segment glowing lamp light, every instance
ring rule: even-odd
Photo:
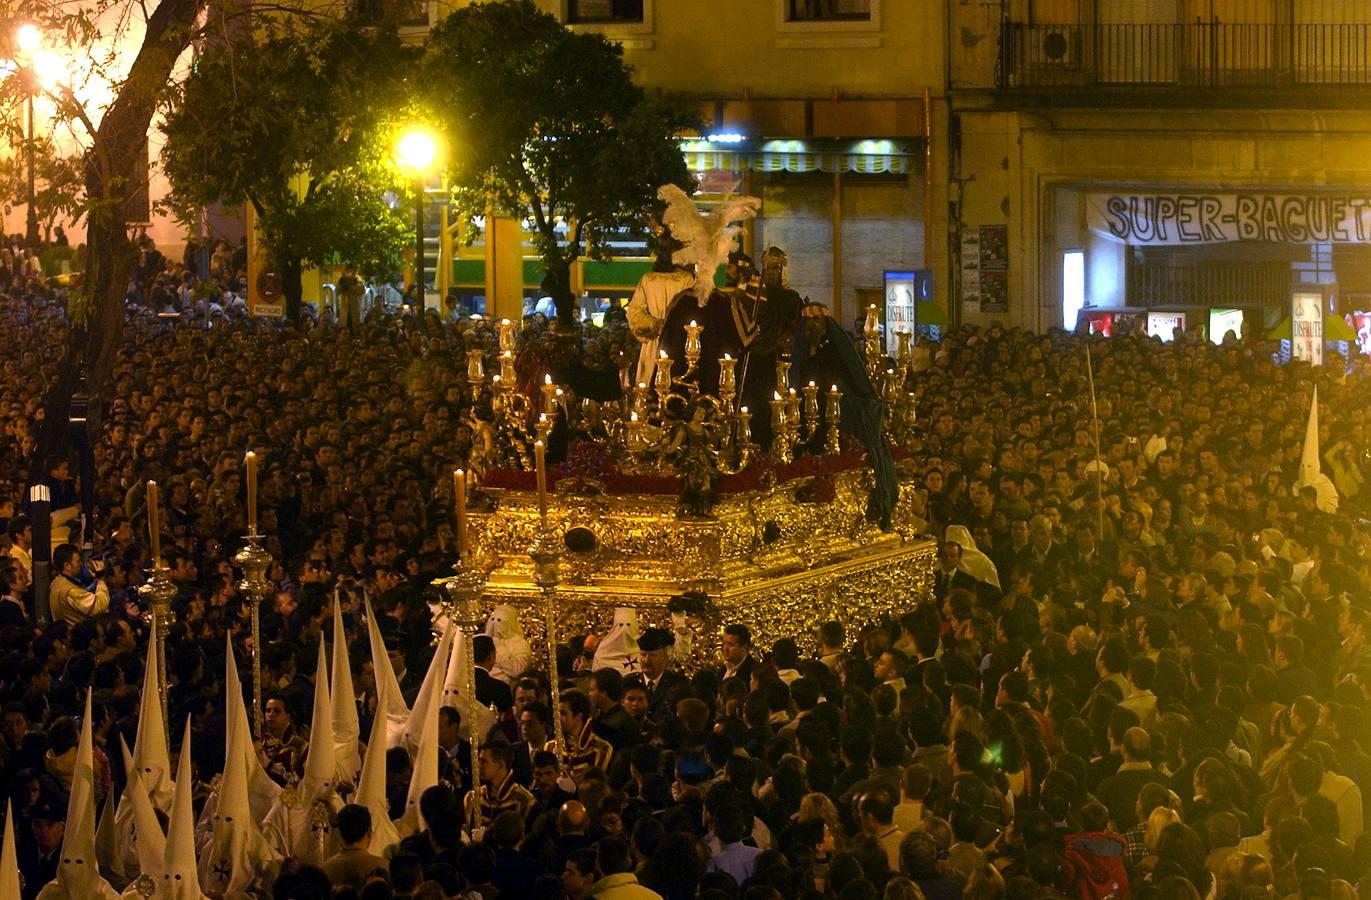
[[[712,143],[731,144],[739,144],[744,142],[748,139],[744,134],[732,132],[714,133],[708,135],[707,140]]]
[[[66,69],[59,55],[53,51],[40,49],[33,54],[32,68],[39,85],[48,91],[55,85],[61,82],[66,73]]]
[[[16,44],[19,50],[26,53],[33,53],[41,44],[42,35],[38,27],[32,23],[27,23],[20,26],[16,31],[15,36]]]
[[[419,174],[431,171],[438,157],[439,151],[438,141],[432,132],[426,129],[416,127],[405,132],[399,139],[396,145],[396,161],[403,168],[415,174]]]

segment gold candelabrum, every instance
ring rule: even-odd
[[[473,405],[479,402],[484,389],[485,375],[482,349],[469,348],[466,352],[467,368],[467,379],[471,392]]]
[[[863,339],[865,359],[868,375],[875,386],[878,382],[878,377],[884,357],[881,339],[881,327],[877,307],[872,304],[867,307],[867,312],[863,327]]]
[[[158,653],[158,691],[166,733],[170,735],[168,701],[168,683],[166,653],[166,637],[175,619],[171,604],[179,591],[169,576],[170,571],[158,556],[154,558],[149,580],[139,587],[138,594],[149,614],[149,621],[154,630]]]
[[[479,758],[481,737],[475,712],[477,708],[475,681],[474,637],[484,624],[482,601],[490,568],[490,561],[477,559],[469,553],[459,556],[452,576],[433,582],[448,595],[441,615],[445,614],[450,623],[461,629],[466,663],[463,673],[463,689],[468,705],[466,714],[469,725],[469,745],[473,790],[468,815],[468,826],[473,830],[481,825],[481,784]]]
[[[540,593],[545,616],[545,623],[555,747],[561,773],[569,776],[566,734],[562,725],[560,683],[557,655],[557,621],[558,617],[557,590],[559,579],[559,563],[564,543],[556,531],[549,527],[545,515],[528,553],[533,563],[534,581]]]
[[[836,385],[832,385],[827,394],[827,404],[826,411],[828,426],[825,437],[825,453],[832,455],[838,455],[841,451],[840,431],[841,413],[841,401],[844,394]]]
[[[244,572],[238,587],[249,603],[252,652],[253,706],[253,723],[254,735],[260,740],[263,734],[262,674],[261,670],[262,642],[260,623],[260,607],[271,591],[266,575],[272,561],[271,554],[260,544],[263,536],[255,532],[245,535],[246,544],[235,554],[233,562]]]

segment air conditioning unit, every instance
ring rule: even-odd
[[[1030,48],[1030,59],[1041,65],[1056,67],[1075,67],[1080,64],[1081,34],[1079,29],[1066,26],[1058,27],[1050,26],[1032,31],[1032,40],[1035,45]]]

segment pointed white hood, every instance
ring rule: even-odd
[[[132,759],[126,744],[121,735],[120,742],[128,776],[125,790],[120,802],[121,809],[126,803],[130,808],[129,814],[133,827],[127,835],[120,835],[129,839],[120,849],[126,875],[146,874],[160,883],[164,863],[165,837],[146,790],[142,785],[137,769],[131,766]],[[131,866],[128,861],[131,855],[133,862]]]
[[[15,837],[14,819],[11,802],[7,799],[3,839],[0,843],[0,897],[20,897],[21,891]]]
[[[226,737],[235,733],[242,737],[238,740],[228,739],[226,750],[233,749],[243,760],[248,782],[248,796],[252,818],[260,823],[282,789],[266,772],[253,746],[249,718],[231,639],[227,639],[225,665],[226,719],[225,725]]]
[[[133,753],[134,763],[140,773],[140,778],[155,807],[165,813],[170,812],[174,791],[168,743],[158,687],[158,647],[155,637],[150,634],[139,710],[138,727]]]
[[[637,609],[630,607],[616,607],[614,614],[613,625],[597,645],[592,662],[592,671],[607,668],[615,669],[625,676],[639,671],[639,661]]]
[[[56,879],[42,888],[38,895],[41,900],[64,898],[71,900],[112,900],[119,895],[99,873],[95,852],[95,802],[91,724],[91,698],[88,690],[67,812],[65,829]]]
[[[522,630],[516,609],[511,604],[502,604],[493,610],[487,622],[485,633],[494,639],[497,660],[489,673],[511,685],[530,667],[532,659],[532,649]]]
[[[474,721],[477,734],[484,735],[496,724],[497,718],[488,708],[475,704],[466,696],[467,660],[467,643],[464,631],[452,624],[453,641],[441,697],[441,705],[456,708],[462,717],[458,735],[465,739],[470,739]]]
[[[338,781],[356,785],[361,767],[361,757],[358,744],[360,736],[360,725],[340,604],[335,593],[334,611],[331,683],[332,719],[332,731],[334,739]]]
[[[195,849],[194,827],[195,823],[192,801],[193,781],[191,774],[191,721],[188,715],[183,735],[176,777],[176,788],[169,823],[163,858],[161,900],[203,900],[204,895],[200,887]]]
[[[406,836],[420,831],[425,827],[419,809],[419,800],[424,791],[438,783],[438,728],[443,676],[446,672],[446,655],[449,650],[454,629],[449,629],[443,636],[425,682],[425,689],[416,702],[416,711],[422,706],[424,711],[422,720],[410,723],[417,729],[418,740],[413,758],[412,774],[403,815],[396,823],[399,833]],[[438,666],[440,655],[443,665]]]
[[[401,746],[403,739],[405,727],[409,717],[409,710],[401,691],[382,637],[375,615],[368,597],[363,597],[373,664],[373,674],[377,689],[378,700],[384,700],[386,706],[378,706],[377,715],[383,715],[387,721],[387,747]],[[380,687],[384,683],[386,688],[383,692]]]
[[[332,737],[332,705],[329,688],[328,665],[324,641],[321,635],[314,687],[314,699],[311,723],[309,747],[306,758],[304,776],[301,783],[302,795],[311,802],[328,793],[334,787],[337,768],[335,749]]]
[[[1318,389],[1315,385],[1307,422],[1299,473],[1295,486],[1297,491],[1308,486],[1314,487],[1317,492],[1316,508],[1328,513],[1336,512],[1339,502],[1339,495],[1331,479],[1321,472],[1318,412]]]
[[[276,858],[258,825],[259,819],[251,813],[247,768],[241,749],[245,744],[251,749],[251,742],[246,723],[229,716],[225,753],[224,772],[218,788],[209,844],[202,849],[198,868],[200,881],[208,890],[231,900],[246,898],[253,885],[270,879],[275,870]]]
[[[122,882],[127,876],[123,859],[119,851],[119,836],[117,832],[116,817],[118,799],[110,792],[101,808],[95,835],[97,863],[102,874],[116,882]],[[133,767],[127,767],[125,771],[131,771]]]
[[[423,729],[430,716],[436,717],[442,697],[455,628],[449,627],[442,635],[431,660],[414,705],[405,726],[403,746],[413,755],[419,745]]]
[[[372,818],[372,836],[369,852],[388,858],[400,842],[400,835],[389,815],[389,806],[386,794],[386,720],[379,712],[384,706],[384,695],[378,707],[378,714],[374,717],[360,778],[355,802],[368,808]],[[380,683],[382,694],[387,689]]]

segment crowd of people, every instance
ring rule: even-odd
[[[637,633],[633,674],[595,666],[595,635],[569,639],[556,672],[503,621],[474,642],[479,710],[494,710],[493,726],[458,703],[439,711],[439,776],[410,815],[408,789],[421,762],[403,742],[384,753],[388,818],[412,823],[400,841],[373,853],[388,826],[341,783],[329,816],[336,852],[312,861],[285,855],[256,889],[275,898],[543,897],[693,900],[1029,898],[1353,897],[1371,862],[1360,784],[1371,783],[1368,493],[1363,483],[1370,426],[1366,361],[1318,370],[1276,362],[1271,344],[1105,339],[997,328],[955,330],[920,348],[918,434],[899,462],[939,553],[931,596],[912,592],[898,620],[832,624],[761,647],[737,624],[721,630],[716,666],[683,671],[670,628]],[[340,611],[364,743],[379,711],[375,629],[406,704],[416,704],[435,646],[429,600],[455,557],[449,472],[467,458],[473,430],[463,355],[469,345],[495,350],[488,328],[375,311],[360,334],[239,321],[194,328],[136,314],[130,321],[93,451],[94,516],[53,550],[55,623],[36,624],[31,603],[32,524],[22,505],[44,387],[53,377],[67,329],[57,304],[39,294],[0,302],[0,334],[14,352],[0,369],[0,395],[8,406],[0,448],[8,559],[0,572],[0,783],[8,786],[26,900],[57,873],[82,728],[92,734],[96,803],[119,803],[128,781],[119,741],[138,742],[149,627],[136,591],[149,565],[144,484],[155,478],[164,498],[163,556],[177,590],[167,652],[169,722],[188,720],[196,809],[213,795],[225,762],[225,644],[247,648],[247,608],[232,561],[245,529],[243,450],[262,456],[261,509],[273,593],[262,609],[265,727],[256,757],[277,786],[297,785],[323,735],[311,734],[319,643]],[[1313,386],[1318,385],[1320,466],[1339,494],[1335,511],[1312,487],[1297,488]],[[75,498],[71,459],[45,461],[53,490]],[[467,739],[481,720],[480,797],[471,797]],[[557,716],[567,733],[569,772],[549,748]],[[550,677],[559,678],[561,707],[551,709]]]

